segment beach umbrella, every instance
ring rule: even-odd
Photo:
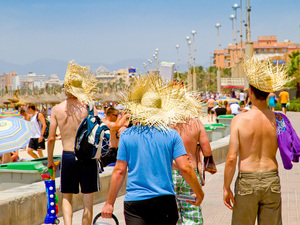
[[[226,101],[230,104],[233,103],[238,103],[239,101],[240,100],[230,97],[223,97],[218,100],[216,100],[216,102],[219,102],[219,100]]]
[[[28,143],[31,137],[31,123],[22,119],[12,118],[3,118],[1,119],[0,120],[0,156],[4,153],[6,153],[18,150],[24,148]]]
[[[0,118],[6,118],[11,117],[22,118],[22,116],[19,111],[15,110],[5,109],[1,112],[0,113]]]

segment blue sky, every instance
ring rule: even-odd
[[[190,36],[193,29],[197,31],[195,44],[196,48],[196,65],[209,65],[211,53],[217,46],[217,31],[214,25],[218,22],[222,24],[220,31],[220,38],[221,48],[226,47],[231,41],[231,22],[228,16],[233,13],[232,6],[235,2],[240,4],[240,0],[153,0],[71,0],[0,0],[0,60],[18,64],[26,64],[38,59],[49,58],[68,61],[74,59],[79,63],[114,63],[121,60],[142,58],[154,60],[152,56],[157,47],[159,51],[159,60],[177,61],[176,44],[180,44],[180,63],[187,63],[187,45],[185,37]],[[300,7],[300,0],[251,0],[252,11],[251,20],[252,40],[257,40],[258,35],[277,35],[280,42],[286,39],[299,43]]]

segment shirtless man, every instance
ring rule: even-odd
[[[61,164],[61,169],[60,190],[62,193],[62,209],[64,224],[71,225],[73,213],[72,202],[73,194],[79,194],[79,185],[80,185],[83,198],[83,205],[84,207],[81,225],[89,225],[92,223],[93,205],[93,200],[94,192],[100,191],[100,186],[98,160],[94,159],[81,161],[76,160],[74,153],[74,144],[77,131],[81,123],[88,114],[86,105],[77,99],[85,99],[89,102],[91,98],[88,91],[92,90],[91,86],[88,90],[83,89],[92,82],[90,76],[86,77],[82,75],[82,69],[78,68],[79,66],[70,62],[68,68],[64,81],[67,99],[61,103],[53,107],[51,111],[51,120],[48,139],[48,168],[56,168],[53,158],[53,154],[55,143],[55,137],[57,126],[60,131],[63,150]],[[98,114],[94,107],[95,116]],[[79,72],[75,75],[77,67]],[[84,81],[86,85],[81,85]]]
[[[213,121],[213,117],[214,113],[212,110],[213,107],[215,107],[215,100],[212,98],[210,98],[207,102],[208,111],[207,112],[208,116],[207,114],[208,118],[208,122]]]
[[[101,161],[103,168],[111,163],[116,162],[116,158],[119,144],[119,140],[118,131],[124,124],[129,116],[129,114],[121,115],[120,116],[118,110],[112,107],[111,107],[106,110],[106,117],[102,120],[107,126],[110,130],[110,138],[109,149],[103,149],[102,152]]]
[[[205,156],[210,156],[212,153],[210,145],[209,140],[204,127],[200,120],[196,119],[191,119],[186,123],[175,124],[177,125],[171,127],[176,130],[177,130],[181,137],[186,151],[189,162],[192,166],[198,176],[199,183],[201,183],[200,177],[203,174],[198,174],[198,172],[202,171],[201,159],[200,154],[202,154]],[[177,204],[179,213],[178,223],[183,224],[190,223],[202,224],[203,222],[202,214],[201,210],[201,206],[198,207],[181,200],[177,200]],[[178,194],[190,195],[194,192],[183,178],[178,169],[175,162],[173,169],[173,177],[175,193]],[[201,149],[196,147],[199,142]],[[202,153],[200,152],[202,149]],[[192,217],[189,215],[193,215]]]
[[[278,146],[277,139],[275,113],[268,109],[266,99],[269,93],[261,91],[250,85],[249,93],[252,104],[252,108],[248,112],[240,114],[232,119],[231,128],[229,150],[226,161],[224,176],[223,197],[224,203],[229,209],[233,209],[232,224],[255,224],[256,217],[258,217],[258,224],[281,224],[281,205],[280,182],[278,174],[278,165],[276,159],[276,154]],[[230,187],[236,168],[237,156],[239,156],[238,168],[239,170],[235,186],[235,198]]]

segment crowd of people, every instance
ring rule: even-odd
[[[175,87],[162,81],[160,77],[155,75],[146,75],[136,79],[133,87],[124,98],[126,110],[119,110],[111,105],[94,105],[94,116],[99,116],[101,120],[110,130],[110,142],[103,146],[100,159],[78,160],[74,153],[74,146],[77,129],[88,114],[87,105],[92,105],[92,90],[97,88],[95,78],[85,73],[82,67],[70,61],[64,81],[67,99],[51,109],[49,134],[47,143],[48,159],[48,168],[56,168],[53,158],[57,131],[59,127],[63,149],[61,164],[60,190],[62,194],[62,211],[65,225],[72,224],[73,209],[72,202],[74,194],[82,193],[83,203],[82,225],[92,224],[94,193],[100,191],[99,164],[104,168],[110,164],[115,162],[107,199],[101,213],[103,218],[111,218],[114,210],[114,204],[124,180],[127,179],[126,195],[124,201],[124,213],[126,224],[133,225],[154,224],[158,225],[173,224],[203,224],[201,205],[204,198],[202,187],[205,183],[203,172],[203,157],[212,157],[212,150],[204,127],[199,118],[199,100],[206,102],[208,109],[208,119],[212,121],[214,115],[236,114],[232,121],[229,148],[225,166],[223,193],[224,204],[233,211],[231,224],[254,224],[257,218],[258,224],[282,224],[280,183],[276,153],[279,146],[280,153],[294,156],[285,158],[284,164],[299,160],[300,150],[300,141],[284,114],[274,113],[272,108],[268,109],[277,100],[274,92],[280,90],[286,82],[285,77],[281,77],[281,84],[270,84],[268,74],[261,78],[259,83],[253,77],[257,76],[250,71],[247,75],[251,88],[240,91],[237,97],[233,91],[229,97],[238,98],[238,103],[230,104],[229,100],[220,98],[228,95],[210,93],[199,95],[197,101],[183,92],[181,86]],[[33,135],[29,143],[28,152],[33,158],[42,157],[45,144],[43,135],[45,131],[45,116],[37,111],[34,105],[29,104],[25,110],[21,109],[24,119],[30,121],[33,128]],[[289,96],[283,91],[278,95],[284,109],[289,100]],[[231,184],[238,164],[238,173],[234,195],[231,189]],[[175,198],[180,195],[189,196],[189,200]],[[290,136],[294,134],[293,138],[277,138]]]

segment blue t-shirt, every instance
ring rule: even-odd
[[[125,201],[136,201],[148,199],[164,195],[175,195],[172,177],[172,161],[178,157],[187,154],[181,138],[177,131],[172,129],[166,132],[161,131],[154,128],[134,126],[124,131],[120,138],[117,159],[120,160],[126,161],[128,165],[128,174]]]

